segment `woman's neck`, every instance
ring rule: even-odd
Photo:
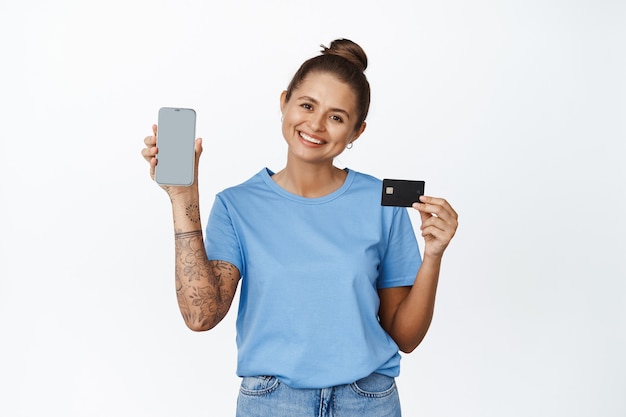
[[[310,198],[322,197],[335,191],[343,185],[347,176],[347,172],[332,165],[324,166],[310,165],[306,166],[290,164],[288,162],[286,167],[272,176],[273,180],[280,186],[287,191],[300,196]]]

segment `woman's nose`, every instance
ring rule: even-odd
[[[313,131],[323,131],[325,128],[325,116],[321,114],[312,114],[309,120],[309,122],[310,126]]]

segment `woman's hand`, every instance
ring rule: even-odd
[[[145,148],[142,149],[141,154],[150,166],[150,176],[154,181],[155,177],[155,170],[158,162],[157,157],[158,149],[156,146],[157,124],[152,126],[153,135],[147,136],[144,140]],[[195,142],[195,156],[194,177],[194,181],[191,187],[181,186],[174,186],[160,185],[168,194],[171,197],[177,194],[184,193],[195,187],[197,189],[199,159],[203,149],[202,146],[202,138],[197,138]]]
[[[441,257],[455,233],[458,226],[458,215],[448,202],[444,199],[426,196],[420,196],[420,202],[414,203],[412,207],[420,212],[422,224],[421,229],[425,242],[424,257],[429,256]]]

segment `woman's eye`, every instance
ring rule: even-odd
[[[301,106],[305,109],[310,110],[312,109],[312,105],[308,103],[303,103]]]
[[[334,115],[330,117],[332,118],[331,119],[338,122],[343,122],[343,119],[341,117]]]

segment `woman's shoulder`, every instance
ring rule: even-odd
[[[267,197],[267,193],[271,190],[271,184],[273,181],[271,178],[272,173],[268,168],[264,168],[246,180],[238,184],[227,187],[217,193],[217,199],[234,203],[243,203],[252,201],[254,199],[260,198],[262,199]]]
[[[247,189],[258,187],[259,184],[265,182],[265,177],[270,178],[271,172],[266,168],[264,168],[259,171],[247,179],[237,184],[229,186],[223,189],[220,193],[221,194],[235,193],[243,191]]]
[[[382,185],[382,180],[373,175],[366,173],[358,171],[353,170],[349,170],[353,177],[352,182],[355,188],[362,189],[379,190]]]

